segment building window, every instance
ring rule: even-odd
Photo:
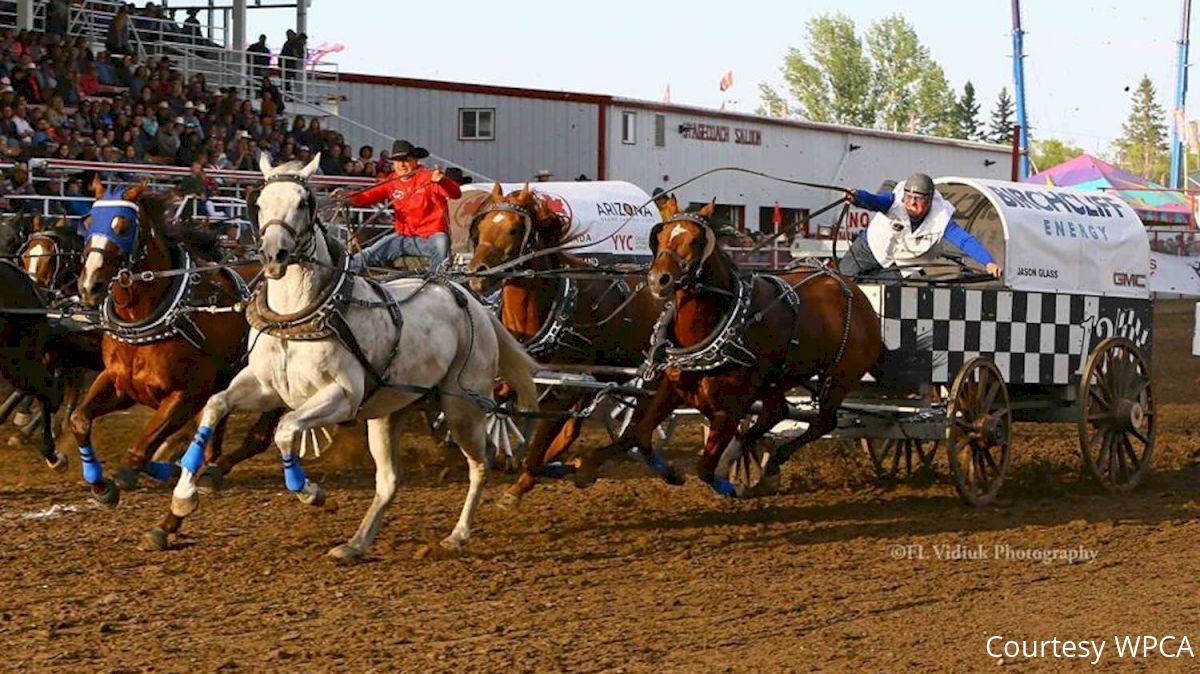
[[[711,219],[711,221],[719,225],[729,225],[740,231],[745,229],[745,205],[725,204],[717,203]],[[691,202],[686,210],[690,212],[694,212],[707,205],[707,202]]]
[[[622,111],[622,142],[626,144],[636,144],[636,111]]]
[[[460,140],[494,140],[494,116],[495,110],[491,108],[459,108],[459,132],[458,136]]]
[[[655,120],[654,143],[656,147],[665,147],[666,128],[665,115],[659,114],[655,114]]]

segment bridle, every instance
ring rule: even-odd
[[[99,254],[106,264],[110,262],[118,269],[111,280],[128,289],[135,279],[132,270],[145,257],[145,248],[142,244],[140,234],[140,207],[137,203],[123,199],[100,199],[93,203],[92,226],[85,240],[81,257],[84,261],[93,252]],[[130,234],[118,234],[112,227],[112,219],[98,225],[94,211],[98,208],[130,209]],[[106,246],[96,246],[93,242],[96,236],[104,236],[110,244],[116,247],[115,251]]]
[[[263,256],[262,245],[263,239],[271,227],[279,227],[289,234],[295,243],[295,250],[290,257],[295,262],[310,261],[315,253],[315,233],[318,228],[324,233],[324,228],[317,215],[316,198],[307,180],[299,176],[291,174],[280,174],[268,178],[248,205],[250,220],[257,223],[258,217],[257,201],[263,189],[274,183],[291,183],[300,186],[304,193],[302,205],[308,212],[308,228],[301,232],[285,220],[278,218],[272,219],[258,225],[256,231],[259,242],[260,256]]]
[[[75,256],[79,253],[65,250],[68,246],[63,234],[53,230],[36,232],[32,233],[19,252],[22,257],[26,255],[30,248],[36,243],[50,244],[52,252],[41,254],[52,259],[52,269],[47,284],[49,290],[56,291],[69,281],[68,275],[73,271],[72,267],[63,262],[62,257]],[[99,247],[92,250],[100,251]]]
[[[472,220],[469,233],[473,248],[479,248],[479,226],[485,216],[494,213],[513,213],[519,215],[524,222],[525,230],[521,245],[517,253],[517,258],[530,253],[535,240],[533,235],[535,215],[532,210],[521,205],[503,201],[493,201],[476,213]]]
[[[714,251],[716,246],[716,235],[708,219],[694,213],[679,213],[653,227],[650,234],[650,245],[656,261],[662,255],[668,255],[680,269],[679,277],[673,281],[675,287],[685,288],[698,283],[698,274]],[[703,253],[699,259],[692,261],[685,260],[680,254],[669,248],[658,249],[658,239],[662,229],[668,225],[682,222],[687,222],[699,226],[705,237],[705,241]]]

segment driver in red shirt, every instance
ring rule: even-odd
[[[422,256],[428,259],[431,272],[439,270],[448,259],[450,244],[448,221],[448,200],[461,197],[459,185],[443,174],[440,165],[431,170],[418,162],[429,155],[428,151],[405,140],[396,140],[390,156],[393,171],[378,184],[361,191],[347,194],[338,189],[334,196],[347,199],[352,206],[366,207],[390,200],[394,215],[394,233],[388,234],[351,259],[350,268],[355,271],[371,267],[391,267],[396,259],[405,256]]]

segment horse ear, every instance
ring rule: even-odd
[[[320,165],[321,152],[318,152],[308,164],[300,171],[299,176],[306,180],[316,173]]]
[[[93,179],[90,185],[95,199],[98,200],[103,199],[105,191],[99,173],[93,175]]]
[[[135,203],[141,195],[146,192],[148,188],[148,184],[145,180],[126,190],[123,196],[124,199]]]
[[[495,183],[490,196],[494,199],[500,199],[503,195],[501,184],[497,181]]]
[[[262,173],[264,178],[269,178],[273,168],[271,164],[270,158],[267,152],[260,152],[259,163],[260,172]]]
[[[530,191],[530,187],[528,182],[526,182],[523,187],[521,191],[518,195],[518,201],[525,202],[529,200],[531,195]]]
[[[30,232],[41,232],[43,223],[43,218],[41,214],[35,214],[32,219],[31,223]]]
[[[697,214],[704,218],[711,218],[715,210],[716,202],[714,197],[711,201],[700,209]]]
[[[66,216],[60,216],[58,220],[53,224],[53,229],[60,230],[67,230],[69,227],[69,222]]]

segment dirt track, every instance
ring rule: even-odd
[[[277,457],[262,456],[230,477],[226,493],[203,501],[178,549],[163,554],[140,552],[136,541],[168,506],[165,490],[127,492],[118,510],[102,510],[86,501],[74,457],[67,477],[49,473],[28,448],[4,448],[0,472],[0,640],[4,669],[27,671],[886,671],[981,671],[997,664],[983,649],[992,634],[1018,640],[1107,639],[1104,670],[1197,671],[1197,659],[1117,658],[1113,635],[1185,635],[1200,653],[1200,499],[1198,361],[1190,356],[1191,304],[1166,304],[1156,315],[1155,374],[1161,414],[1153,477],[1133,494],[1109,495],[1081,476],[1074,426],[1019,426],[1005,505],[976,511],[958,504],[941,457],[938,481],[876,485],[864,454],[845,443],[825,443],[788,464],[785,494],[753,502],[720,501],[694,480],[675,490],[625,464],[586,493],[561,483],[540,487],[515,515],[493,507],[505,477],[493,477],[468,554],[456,559],[417,558],[422,546],[449,533],[466,489],[458,474],[438,479],[439,452],[422,434],[410,436],[428,467],[412,466],[368,562],[352,568],[333,566],[323,553],[352,534],[371,497],[373,481],[356,431],[344,431],[335,450],[307,468],[332,494],[325,509],[308,509],[284,491]],[[144,415],[138,413],[101,421],[97,447],[110,465]],[[1005,660],[1016,671],[1083,671],[1092,667],[1080,659]],[[1049,549],[1081,549],[1097,555],[1091,563],[1044,562],[1010,557]],[[694,426],[676,444],[690,454],[700,439]],[[938,559],[959,552],[982,548],[988,559]]]

